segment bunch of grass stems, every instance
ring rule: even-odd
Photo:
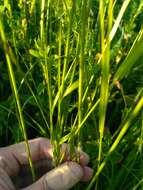
[[[47,102],[49,110],[49,123],[43,112],[39,101],[32,90],[25,77],[24,80],[33,96],[40,110],[50,134],[50,138],[51,142],[54,146],[54,162],[55,166],[61,163],[64,156],[63,154],[62,156],[60,150],[62,143],[67,142],[69,143],[71,157],[75,158],[74,149],[75,144],[80,149],[82,146],[82,129],[86,121],[97,107],[99,111],[99,148],[97,169],[87,189],[91,190],[96,181],[96,189],[98,186],[98,176],[106,165],[107,161],[121,141],[133,121],[140,112],[143,106],[142,88],[136,96],[137,103],[133,105],[128,113],[120,125],[118,132],[105,158],[103,158],[102,142],[103,140],[107,106],[110,94],[115,84],[125,77],[131,70],[135,64],[136,61],[143,52],[143,29],[141,29],[136,38],[123,63],[119,66],[114,75],[112,81],[110,81],[110,56],[112,48],[111,43],[120,25],[120,23],[131,0],[125,0],[122,5],[117,17],[113,24],[113,12],[116,1],[110,0],[105,4],[104,0],[99,0],[99,26],[98,31],[100,34],[100,45],[101,49],[100,53],[100,57],[97,64],[100,65],[101,70],[100,85],[100,96],[95,100],[97,86],[95,87],[92,100],[94,100],[88,110],[84,110],[84,103],[88,95],[90,85],[93,83],[94,75],[91,75],[87,86],[84,79],[85,73],[86,72],[85,67],[86,62],[85,55],[89,53],[91,49],[88,49],[88,45],[89,36],[91,37],[89,12],[90,8],[90,0],[83,0],[79,3],[75,0],[58,0],[53,2],[50,0],[41,0],[40,27],[40,32],[39,36],[40,42],[40,48],[43,53],[44,51],[42,58],[38,57],[42,70],[44,79],[46,84],[47,94]],[[34,170],[31,158],[28,142],[25,124],[19,96],[12,65],[13,60],[18,60],[13,57],[12,50],[8,45],[3,26],[1,15],[0,20],[0,37],[3,43],[3,44],[11,86],[16,105],[19,124],[21,128],[25,143],[33,178],[35,178]],[[70,129],[69,133],[64,136],[65,125],[64,120],[66,119],[64,113],[62,113],[63,100],[68,95],[69,97],[74,90],[78,90],[78,110]],[[60,12],[61,8],[64,14],[59,16],[58,21],[57,35],[56,44],[57,56],[54,60],[57,65],[57,88],[56,86],[57,91],[56,95],[53,95],[52,90],[52,63],[53,65],[51,46],[52,48],[52,39],[51,35],[52,31],[52,17]],[[75,26],[74,30],[78,27],[75,21],[76,12],[80,10],[80,30],[77,32],[72,30]],[[30,14],[36,17],[35,12],[34,13],[36,0],[33,0],[29,9]],[[53,116],[57,107],[57,123],[54,127],[53,120]],[[52,4],[56,2],[57,7],[54,15],[51,10]],[[76,42],[76,48],[72,50],[72,40]],[[71,63],[71,55],[74,51],[75,56]],[[21,6],[21,11],[26,12],[26,8]],[[74,80],[78,69],[78,80]],[[25,35],[26,37],[27,27],[25,22]],[[16,40],[13,32],[13,43]],[[15,45],[15,55],[17,55],[17,50]],[[11,9],[9,8],[9,14],[12,15]],[[66,38],[63,36],[66,29]],[[63,48],[63,41],[65,42]],[[66,85],[68,80],[68,87]],[[10,3],[7,1],[8,2],[10,8]],[[19,0],[19,5],[21,1]]]

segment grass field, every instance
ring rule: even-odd
[[[31,163],[28,139],[41,136],[49,138],[54,146],[55,166],[61,163],[60,147],[64,142],[69,143],[71,156],[74,157],[74,145],[88,153],[90,157],[90,161],[89,165],[94,169],[94,174],[92,179],[89,183],[83,184],[82,182],[72,189],[119,190],[143,190],[143,69],[143,4],[142,0],[99,0],[29,0],[25,1],[21,0],[1,0],[0,3],[0,145],[3,146],[24,140],[26,143],[28,156]]]

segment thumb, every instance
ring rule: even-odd
[[[81,167],[81,166],[74,162],[67,162],[52,170],[46,174],[36,182],[28,187],[23,189],[24,190],[67,190],[71,188],[73,186],[78,182],[80,181],[83,176],[83,170]]]

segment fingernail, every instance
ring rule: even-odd
[[[88,164],[90,159],[88,155],[89,154],[87,154],[84,152],[82,152],[80,158],[80,164],[84,166]]]

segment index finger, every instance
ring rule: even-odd
[[[52,158],[52,152],[53,146],[51,144],[49,139],[45,138],[37,138],[28,141],[29,145],[29,146],[31,157],[32,160],[35,161],[47,158],[47,159]],[[28,157],[26,149],[26,145],[25,142],[23,142],[16,144],[12,145],[9,147],[13,153],[14,156],[18,161],[21,165],[26,164],[28,164]]]
[[[21,142],[21,143],[16,144],[8,146],[9,147],[0,148],[0,167],[2,168],[11,176],[15,175],[19,172],[21,165],[25,165],[28,164],[28,158],[26,150],[25,142]],[[35,139],[27,141],[29,142],[29,145],[31,156],[32,161],[35,161],[40,160],[46,158],[46,159],[50,159],[52,156],[52,146],[49,140],[45,138],[37,138]]]

